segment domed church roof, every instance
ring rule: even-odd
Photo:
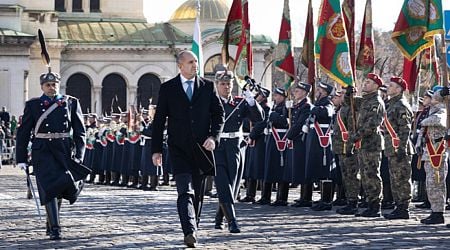
[[[201,9],[200,10],[200,19],[202,22],[207,21],[226,21],[230,7],[228,5],[226,0],[200,0]],[[169,22],[178,21],[191,21],[196,18],[197,10],[197,0],[188,0],[180,6],[176,10],[172,15]]]

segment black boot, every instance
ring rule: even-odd
[[[148,190],[153,191],[159,191],[158,187],[159,185],[159,176],[155,175],[151,175],[153,176],[150,176],[150,189]]]
[[[426,218],[421,220],[420,222],[423,224],[443,224],[445,223],[444,220],[443,212],[433,212]]]
[[[399,204],[401,205],[397,205],[397,206],[391,213],[387,214],[383,214],[384,218],[391,220],[396,219],[409,219],[409,208],[408,204]]]
[[[219,208],[218,206],[215,217],[215,227],[213,228],[218,229],[224,229],[224,226],[223,221],[224,215],[221,207],[219,204]]]
[[[256,190],[257,185],[257,181],[252,179],[247,179],[247,186],[246,195],[244,198],[239,200],[241,202],[255,202]]]
[[[116,172],[112,172],[111,177],[112,177],[112,181],[111,185],[114,186],[119,186],[120,182],[120,173]]]
[[[168,186],[170,185],[169,180],[169,175],[166,171],[164,174],[163,172],[163,183],[162,181],[161,186]]]
[[[278,185],[278,187],[276,201],[270,204],[272,206],[287,206],[287,201],[289,189],[289,183],[287,182],[279,182]]]
[[[126,187],[130,188],[137,188],[139,183],[139,176],[132,176],[130,177],[132,181],[132,183]]]
[[[95,184],[100,185],[106,184],[105,183],[105,175],[102,171],[101,173],[99,173],[98,183],[97,181]]]
[[[312,198],[313,188],[313,184],[301,184],[300,191],[301,196],[299,200],[294,204],[291,206],[296,207],[311,207],[312,205]]]
[[[343,185],[336,185],[336,200],[331,204],[334,206],[343,206],[347,205],[347,200],[345,194],[345,190]]]
[[[111,171],[106,171],[105,176],[105,180],[104,184],[106,185],[110,185],[111,183]]]
[[[273,183],[266,183],[264,182],[260,200],[256,201],[255,204],[264,205],[270,204],[271,200],[272,184]]]
[[[427,200],[422,203],[414,206],[417,208],[424,209],[430,209],[431,207],[431,205],[429,201]]]
[[[48,231],[50,238],[50,240],[60,240],[61,238],[61,230],[59,220],[59,214],[58,203],[56,197],[49,202],[49,203],[45,204],[46,214],[47,212],[48,224]]]
[[[348,201],[347,205],[344,207],[340,208],[336,210],[336,213],[344,215],[354,215],[358,212],[357,201],[358,200],[351,200],[353,201]]]
[[[311,209],[315,211],[321,211],[330,210],[332,209],[333,191],[333,185],[332,181],[328,180],[322,180],[321,183],[321,200],[317,203],[312,206]]]
[[[358,217],[370,217],[368,218],[380,217],[380,209],[381,205],[379,201],[374,201],[376,202],[368,202],[368,208],[360,213],[356,213],[355,216]]]
[[[120,184],[119,185],[119,186],[126,187],[128,185],[129,179],[130,178],[129,175],[122,175],[122,179]]]
[[[223,213],[226,219],[227,219],[229,232],[232,233],[240,233],[240,229],[236,221],[234,206],[234,204],[230,203],[220,203],[220,206]]]
[[[85,182],[88,183],[94,183],[95,177],[96,176],[95,173],[91,172],[89,175],[89,179]]]
[[[142,183],[140,187],[140,189],[145,190],[143,191],[148,191],[150,189],[148,185],[149,180],[149,176],[148,175],[144,175],[142,178]]]

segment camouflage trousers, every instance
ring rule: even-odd
[[[368,202],[375,203],[379,203],[381,199],[382,189],[382,182],[380,174],[381,152],[373,151],[360,150],[358,153],[358,160],[360,168],[361,174],[361,180],[362,186],[364,190],[368,200]]]
[[[408,155],[399,161],[396,156],[392,156],[388,157],[388,162],[391,188],[394,201],[397,205],[409,205],[411,198],[411,171],[412,171],[410,163],[411,161],[411,157],[412,156]]]
[[[439,169],[434,169],[431,165],[430,161],[426,160],[424,166],[426,174],[426,186],[428,198],[430,202],[432,211],[435,212],[444,212],[445,208],[446,198],[446,178],[448,170],[448,164],[447,159],[448,155],[446,152],[443,157],[442,161]]]
[[[342,182],[344,186],[345,190],[345,195],[349,201],[357,201],[361,183],[357,176],[359,170],[359,166],[357,156],[358,155],[354,154],[348,158],[346,155],[339,155],[341,172],[342,174]]]

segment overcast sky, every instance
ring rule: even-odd
[[[249,6],[251,30],[251,34],[262,34],[269,35],[277,43],[281,19],[283,4],[283,0],[249,0]],[[372,0],[373,10],[373,21],[375,29],[380,29],[384,31],[392,30],[399,14],[403,0]],[[185,0],[144,0],[144,13],[150,23],[168,21],[173,13]],[[303,39],[307,10],[308,0],[290,0],[291,23],[293,32],[293,43],[297,46],[301,46]],[[361,25],[364,12],[365,0],[355,0],[356,7],[356,12],[357,30],[361,29]],[[317,22],[318,11],[320,6],[320,0],[313,0],[314,16],[314,23]],[[450,10],[450,0],[442,0],[445,9]],[[230,7],[233,0],[227,0]]]

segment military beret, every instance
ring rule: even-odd
[[[432,99],[433,99],[439,102],[443,102],[444,98],[441,94],[441,92],[440,94],[441,89],[437,91],[434,91],[434,93]]]
[[[274,91],[274,93],[276,93],[285,97],[287,97],[287,94],[285,89],[280,87],[276,87]]]
[[[390,78],[390,81],[395,83],[399,85],[404,90],[408,89],[407,88],[407,84],[405,80],[403,78],[394,76]]]
[[[295,86],[297,88],[302,89],[309,93],[311,91],[311,87],[312,87],[310,84],[302,82],[298,82]]]
[[[44,73],[40,75],[40,83],[41,85],[45,83],[50,82],[60,83],[60,77],[58,73],[52,72],[47,72],[49,73]]]
[[[372,73],[368,73],[367,76],[367,78],[375,82],[378,86],[379,87],[381,87],[383,84],[383,80],[376,74]]]
[[[334,86],[331,85],[327,83],[321,82],[319,82],[319,87],[325,90],[328,94],[332,94],[334,90]]]

